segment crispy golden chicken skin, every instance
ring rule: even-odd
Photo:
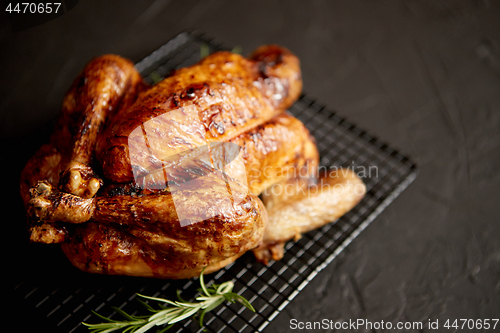
[[[29,191],[40,181],[46,181],[64,191],[85,197],[93,197],[102,184],[100,177],[95,174],[90,166],[93,161],[94,151],[98,136],[107,123],[119,108],[127,108],[137,97],[138,93],[147,87],[134,67],[132,62],[116,55],[104,55],[93,60],[87,65],[75,80],[64,98],[61,114],[48,144],[43,145],[27,163],[21,174],[20,185],[21,196],[26,208],[30,207],[31,195],[37,192]],[[68,231],[64,224],[59,222],[47,223],[38,219],[29,219],[28,224],[31,240],[36,242],[51,243],[60,243],[66,239]]]
[[[222,267],[261,243],[267,220],[267,213],[261,201],[243,185],[216,167],[231,167],[232,160],[217,162],[216,155],[227,148],[219,143],[227,142],[264,123],[283,112],[297,97],[301,89],[300,71],[297,58],[285,49],[270,45],[255,52],[256,60],[225,52],[213,54],[191,68],[181,69],[157,85],[148,88],[129,60],[113,55],[102,56],[91,61],[79,75],[65,97],[61,116],[49,144],[44,145],[28,162],[21,175],[21,193],[28,212],[31,241],[62,244],[63,250],[74,265],[88,272],[178,278],[196,276],[206,266],[209,271]],[[157,178],[161,172],[165,176],[162,184]],[[185,156],[177,161],[173,157]]]
[[[319,154],[314,139],[305,126],[299,120],[287,113],[276,116],[266,123],[246,132],[230,141],[240,147],[245,170],[234,170],[241,164],[235,163],[230,164],[227,171],[228,175],[234,175],[235,179],[240,177],[238,173],[246,173],[249,190],[255,194],[259,194],[270,186],[285,179],[298,177],[307,178],[315,177],[319,161]]]
[[[178,70],[139,96],[138,100],[130,107],[119,111],[97,152],[97,156],[102,166],[104,176],[114,182],[129,182],[156,169],[165,168],[164,161],[170,156],[214,142],[227,141],[267,121],[286,110],[299,96],[302,86],[298,59],[287,50],[276,46],[267,46],[257,50],[250,59],[228,52],[218,52],[207,57],[196,65]],[[171,166],[168,170],[169,174],[175,166]]]
[[[72,263],[82,270],[98,273],[133,275],[168,278],[185,278],[199,275],[202,269],[208,266],[208,272],[214,267],[219,267],[220,262],[230,262],[261,242],[267,221],[267,213],[262,203],[256,196],[249,194],[246,188],[236,183],[230,183],[230,194],[223,175],[216,172],[210,172],[201,177],[195,178],[180,186],[171,186],[168,191],[145,194],[136,193],[134,188],[114,188],[106,193],[93,199],[83,199],[91,202],[92,208],[91,222],[78,224],[72,237],[62,244],[63,250]]]
[[[86,272],[178,279],[196,276],[206,267],[206,272],[214,272],[230,263],[251,249],[261,262],[279,258],[280,244],[300,234],[337,218],[351,208],[362,195],[354,195],[350,189],[361,182],[354,174],[317,179],[319,155],[314,139],[302,123],[285,111],[298,97],[302,88],[299,61],[289,50],[275,45],[259,47],[249,58],[228,52],[214,53],[193,66],[176,70],[168,77],[151,87],[145,83],[130,61],[114,55],[106,55],[92,60],[79,75],[64,98],[61,115],[49,143],[42,146],[27,163],[21,174],[20,192],[27,211],[30,241],[59,244],[73,265]],[[278,184],[294,184],[295,192],[287,196],[266,194]],[[322,183],[320,193],[310,196],[310,183]],[[326,190],[326,184],[345,184],[346,190]],[[259,197],[259,193],[265,199],[266,207]]]

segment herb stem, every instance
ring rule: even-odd
[[[254,307],[242,296],[232,292],[235,284],[231,281],[227,281],[221,284],[213,284],[208,287],[205,284],[202,271],[199,277],[200,285],[199,291],[201,295],[195,298],[196,302],[187,302],[180,297],[180,291],[177,291],[178,301],[173,301],[162,298],[147,296],[139,294],[136,295],[144,299],[157,302],[161,304],[159,309],[154,308],[142,300],[140,301],[152,314],[144,316],[137,316],[131,315],[122,310],[117,308],[112,308],[126,320],[113,320],[94,312],[94,314],[106,322],[96,324],[82,323],[83,325],[87,326],[92,333],[109,333],[121,330],[125,333],[143,333],[156,326],[166,326],[159,332],[165,332],[176,323],[191,317],[200,316],[198,320],[201,328],[202,327],[205,314],[214,309],[226,301],[233,303],[240,303],[255,313]]]

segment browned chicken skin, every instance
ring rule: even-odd
[[[129,195],[125,194],[112,194],[116,189],[107,196],[100,196],[95,198],[91,225],[105,225],[106,230],[113,229],[113,237],[105,233],[96,234],[93,230],[89,230],[89,223],[79,224],[76,229],[76,234],[81,236],[84,242],[78,237],[71,237],[68,242],[63,243],[63,249],[72,262],[78,267],[87,271],[114,274],[127,274],[140,272],[140,276],[160,276],[166,278],[182,278],[199,275],[203,267],[217,264],[222,261],[238,256],[251,249],[261,242],[267,219],[267,213],[262,203],[256,196],[249,194],[246,188],[236,183],[231,183],[231,196],[228,196],[225,178],[216,172],[210,172],[202,177],[198,177],[179,187],[170,186],[169,191],[146,194]],[[125,242],[120,238],[119,234],[126,234],[130,240]]]
[[[130,108],[122,109],[111,123],[109,132],[97,154],[102,166],[105,177],[115,182],[130,182],[144,174],[150,173],[154,169],[165,168],[164,159],[183,151],[214,142],[227,141],[267,121],[286,110],[298,96],[301,90],[300,70],[297,58],[285,49],[274,47],[257,49],[253,57],[258,57],[262,54],[274,54],[275,58],[265,57],[260,61],[252,61],[230,52],[219,52],[207,57],[195,66],[180,69],[139,96],[138,100]]]
[[[238,173],[246,173],[247,185],[252,193],[259,194],[269,186],[287,178],[294,178],[298,176],[305,178],[314,177],[318,166],[319,154],[313,137],[300,121],[286,112],[275,117],[266,123],[247,132],[229,141],[240,146],[245,169],[240,171],[234,170],[241,164],[233,163],[226,169],[227,173],[237,179],[241,177]]]
[[[296,229],[295,233],[286,232],[276,239],[280,226],[275,208],[265,206],[257,196],[272,185],[298,178],[307,183],[316,176],[319,156],[314,140],[302,123],[284,111],[299,97],[302,87],[299,60],[288,50],[273,45],[260,47],[248,59],[228,52],[213,53],[196,65],[178,70],[161,82],[151,87],[145,84],[131,62],[115,55],[102,56],[90,62],[75,81],[64,99],[62,114],[49,144],[43,145],[28,162],[21,175],[21,195],[26,206],[31,241],[47,243],[61,243],[64,253],[75,266],[87,272],[171,278],[187,278],[198,275],[205,266],[208,272],[217,270],[232,262],[248,250],[260,248],[253,253],[264,262],[271,247],[328,221],[332,216],[323,212],[307,227]],[[338,216],[352,207],[358,197],[343,200],[349,203],[336,210]],[[308,204],[306,199],[297,196],[293,208]],[[303,214],[298,220],[307,225],[307,216]],[[268,209],[274,222],[268,227]],[[287,215],[294,214],[289,208]]]
[[[35,193],[29,189],[37,185],[38,181],[47,180],[50,184],[57,185],[64,191],[85,197],[93,197],[101,185],[101,179],[95,175],[90,166],[92,162],[97,138],[101,130],[120,106],[127,107],[136,99],[138,93],[147,87],[130,61],[114,55],[106,55],[95,59],[88,64],[76,79],[64,98],[62,111],[53,134],[48,144],[43,145],[27,163],[21,174],[20,187],[21,196],[27,208],[31,197],[30,193]],[[29,220],[30,236],[31,241],[50,243],[58,243],[63,241],[68,233],[64,224]]]

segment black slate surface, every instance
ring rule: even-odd
[[[38,246],[27,243],[23,232],[24,216],[18,196],[18,179],[21,168],[47,132],[44,128],[59,112],[62,96],[80,69],[91,57],[106,53],[116,53],[137,61],[182,30],[199,29],[229,45],[239,45],[246,54],[263,43],[277,43],[288,47],[301,58],[306,91],[339,114],[412,156],[419,166],[420,174],[416,181],[365,230],[288,305],[266,328],[266,332],[293,331],[289,320],[306,321],[344,321],[364,319],[374,322],[420,321],[440,320],[500,318],[499,166],[500,82],[500,7],[497,1],[309,1],[208,1],[81,2],[67,13],[49,22],[13,33],[3,10],[0,14],[0,120],[3,149],[2,159],[4,223],[4,255],[7,259],[2,272],[14,282],[19,274],[36,274],[51,268],[50,259],[36,257]],[[43,318],[24,313],[18,324],[45,328]],[[55,249],[44,253],[56,256],[61,254]],[[423,332],[436,331],[424,326]]]

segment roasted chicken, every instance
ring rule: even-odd
[[[303,87],[298,58],[285,48],[271,45],[258,48],[249,58],[228,52],[216,52],[193,66],[177,70],[153,87],[145,83],[130,61],[114,55],[106,55],[92,60],[79,75],[64,98],[61,115],[49,143],[42,146],[27,163],[21,175],[20,190],[27,211],[30,240],[35,242],[60,243],[68,259],[81,270],[96,273],[158,277],[176,279],[197,276],[205,267],[207,273],[222,268],[250,249],[261,262],[281,259],[283,243],[339,217],[352,208],[364,194],[364,185],[357,176],[349,172],[318,175],[319,156],[314,139],[302,123],[285,111],[298,97]],[[279,186],[294,190],[281,193]]]

